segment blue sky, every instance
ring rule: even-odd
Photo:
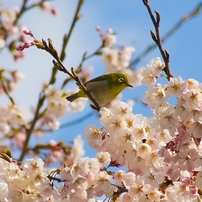
[[[80,13],[83,16],[77,24],[67,48],[67,56],[64,63],[67,68],[78,65],[84,52],[92,53],[100,46],[100,40],[94,27],[100,26],[103,32],[111,27],[117,34],[117,45],[132,46],[137,50],[133,55],[134,59],[153,42],[150,36],[150,30],[154,30],[151,20],[146,9],[141,0],[98,0],[86,0]],[[170,68],[174,76],[181,76],[183,79],[194,78],[202,82],[202,74],[201,61],[202,53],[201,49],[202,43],[202,29],[201,25],[202,19],[202,15],[200,14],[187,22],[173,35],[163,44],[163,47],[169,51],[170,55]],[[48,81],[51,73],[52,63],[52,57],[45,52],[32,47],[26,50],[26,58],[22,60],[15,62],[6,50],[1,53],[0,58],[1,67],[6,67],[10,69],[17,69],[23,72],[26,76],[19,85],[17,89],[12,95],[21,108],[29,115],[30,106],[36,106],[39,92],[44,81]],[[53,16],[36,8],[24,14],[20,21],[21,24],[25,25],[30,29],[38,39],[44,39],[51,38],[59,52],[61,49],[63,35],[67,33],[76,7],[77,1],[69,0],[57,0],[55,1],[50,1],[52,6],[56,7],[59,11],[58,17]],[[183,16],[193,10],[200,1],[198,0],[191,1],[177,0],[161,1],[163,0],[149,0],[153,10],[157,10],[161,15],[160,31],[162,36]],[[60,130],[56,132],[47,134],[42,141],[47,142],[51,139],[69,141],[73,140],[75,136],[79,134],[83,135],[84,129],[87,125],[92,123],[99,125],[98,120],[98,116],[96,113],[92,118],[86,120],[80,124]],[[105,70],[104,64],[101,57],[97,56],[83,63],[86,68],[93,67],[93,77],[103,74]],[[142,98],[146,89],[145,87],[139,87],[132,90],[125,90],[123,96],[123,100],[131,99],[135,97]],[[155,49],[146,56],[141,62],[137,64],[136,68],[143,67],[154,57],[160,56],[159,50]],[[92,110],[87,106],[85,111],[66,115],[61,121],[65,123],[78,118]],[[138,103],[134,108],[134,113],[141,113],[145,115],[151,115],[150,111]],[[7,8],[11,6],[19,5],[21,1],[17,0],[8,1],[4,0],[0,2]],[[60,87],[62,80],[66,77],[63,73],[59,72],[57,76],[58,80],[56,84],[56,88]],[[0,105],[3,106],[10,102],[6,97],[1,95]],[[87,155],[92,155],[86,143],[84,145],[87,150]],[[71,87],[76,87],[72,82]],[[37,140],[33,140],[35,144]],[[30,2],[36,2],[31,0]]]

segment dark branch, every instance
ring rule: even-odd
[[[169,54],[167,50],[164,50],[162,44],[160,34],[159,26],[160,18],[160,14],[156,11],[155,10],[156,16],[156,20],[153,14],[148,0],[143,0],[143,2],[147,9],[153,24],[155,29],[155,33],[151,31],[150,30],[151,36],[152,38],[158,47],[159,50],[163,59],[165,64],[165,68],[163,69],[166,75],[167,75],[167,79],[170,80],[171,77],[173,77],[170,71],[169,62]]]

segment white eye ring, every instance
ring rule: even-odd
[[[124,78],[119,78],[119,82],[122,82],[120,83],[124,82]]]

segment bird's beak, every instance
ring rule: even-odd
[[[132,87],[133,89],[133,86],[126,82],[124,82],[125,85],[129,87]]]
[[[133,86],[127,83],[125,84],[129,87],[132,87],[133,89]]]

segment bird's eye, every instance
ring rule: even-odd
[[[121,83],[124,82],[124,78],[119,78],[119,82]]]

